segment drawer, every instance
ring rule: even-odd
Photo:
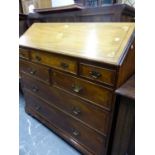
[[[20,72],[24,72],[34,77],[35,77],[40,80],[44,82],[49,84],[50,82],[49,72],[49,68],[44,66],[40,65],[25,61],[21,60],[20,61]]]
[[[75,120],[69,116],[64,113],[53,107],[52,108],[48,106],[48,104],[44,101],[37,97],[25,92],[26,102],[26,106],[28,106],[32,109],[34,110],[43,117],[49,122],[53,125],[62,130],[68,134],[73,138],[74,143],[77,142],[83,145],[90,150],[96,154],[100,155],[103,151],[105,147],[105,137],[92,130],[81,123]]]
[[[19,57],[24,59],[29,60],[30,59],[30,55],[29,50],[25,49],[19,48]]]
[[[90,102],[108,110],[111,110],[112,98],[112,94],[113,94],[111,89],[103,87],[103,86],[95,84],[91,82],[86,81],[79,78],[74,77],[66,74],[55,71],[53,74],[52,78],[53,84],[56,88],[57,87],[61,88],[75,94],[76,95],[83,98],[84,99]]]
[[[50,87],[34,79],[32,79],[28,76],[24,76],[23,80],[24,82],[25,88],[29,89],[32,92],[48,101],[50,105],[51,104],[54,105],[71,115],[75,118],[82,121],[84,123],[96,130],[101,132],[105,135],[107,135],[109,120],[109,112],[101,110],[101,109],[96,106],[93,106],[93,105],[83,101],[79,98],[75,96],[65,92],[61,90],[56,88]]]
[[[112,70],[108,69],[95,66],[82,63],[80,65],[80,76],[82,77],[86,77],[84,78],[90,79],[94,81],[96,81],[112,86],[114,86],[115,82],[116,71],[114,70]]]
[[[76,60],[69,58],[61,56],[55,55],[53,54],[40,52],[36,51],[32,51],[31,54],[31,60],[34,62],[36,62],[47,65],[48,66],[61,70],[75,74],[77,74],[77,64]]]

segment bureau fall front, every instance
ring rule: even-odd
[[[134,44],[134,23],[34,23],[20,38],[20,47],[19,51],[20,61],[20,73],[26,104],[26,112],[37,119],[85,155],[107,155],[108,150],[110,143],[110,139],[112,132],[112,127],[115,108],[115,96],[114,91],[128,79],[134,72],[134,59],[135,55]]]

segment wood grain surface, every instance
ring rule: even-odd
[[[28,47],[47,51],[76,57],[89,59],[117,65],[119,62],[125,51],[126,46],[130,40],[130,39],[134,32],[134,23],[35,23],[28,29],[20,39],[20,46]]]
[[[128,81],[121,86],[121,87],[116,90],[116,94],[126,97],[130,98],[131,99],[135,99],[135,75],[132,76],[128,79],[130,80],[126,80]]]

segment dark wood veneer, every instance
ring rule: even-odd
[[[28,49],[20,48],[19,51],[19,57],[23,59],[29,60],[30,59],[29,50]]]
[[[135,77],[134,75],[128,79],[126,83],[116,90],[117,98],[116,104],[117,106],[116,121],[115,121],[116,123],[114,132],[113,136],[112,147],[110,151],[109,149],[111,155],[120,155],[122,154],[135,155]]]
[[[61,53],[44,50],[40,48],[28,47],[20,46],[20,52],[25,54],[20,54],[20,72],[22,85],[26,101],[26,112],[37,118],[43,123],[58,134],[84,154],[97,155],[108,155],[108,149],[111,143],[112,128],[115,120],[114,110],[117,109],[115,102],[116,96],[114,92],[121,84],[123,84],[134,71],[134,36],[133,34],[127,43],[126,47],[122,53],[121,58],[116,63],[116,58],[113,64],[106,61],[97,61],[91,57],[85,58],[73,56],[68,53],[66,55]],[[95,71],[90,75],[89,73]],[[91,76],[97,76],[95,78]],[[81,67],[85,66],[85,68]]]
[[[37,64],[29,62],[22,60],[19,61],[20,68],[20,72],[23,72],[28,74],[48,84],[50,84],[50,72],[49,74],[50,68],[43,66],[41,66]]]
[[[46,55],[44,52],[37,51],[39,52],[33,51],[31,51],[31,61],[38,63],[40,63],[54,68],[59,69],[63,71],[65,71],[73,74],[77,74],[77,61],[73,58],[63,57],[60,55],[53,54],[49,54],[47,51]],[[52,62],[51,60],[52,58]]]
[[[48,119],[40,115],[40,113],[35,111],[35,110],[28,106],[26,106],[25,109],[26,112],[30,115],[34,117],[44,125],[50,129],[51,129],[53,133],[54,132],[59,136],[61,137],[59,138],[64,138],[62,139],[69,143],[77,149],[78,149],[79,152],[79,149],[81,153],[89,155],[92,155],[92,153],[88,150],[84,147],[86,146],[84,146],[73,139],[70,134],[67,133],[61,129],[55,126],[55,124],[53,124],[47,120]]]
[[[114,86],[115,82],[115,77],[116,71],[114,70],[109,69],[97,66],[90,65],[88,64],[80,63],[80,73],[79,73],[81,77],[83,77],[87,79],[92,79],[90,80],[96,81],[112,86]]]
[[[128,98],[133,99],[134,101],[135,97],[135,75],[134,75],[130,77],[127,82],[122,85],[121,87],[116,90],[116,94],[127,97]]]
[[[112,90],[108,88],[104,88],[103,86],[94,84],[90,82],[80,79],[76,78],[77,77],[72,77],[68,75],[66,75],[57,71],[54,71],[53,74],[52,83],[53,81],[53,86],[56,87],[61,88],[68,91],[73,93],[93,103],[94,103],[99,106],[108,110],[111,110],[112,92]]]
[[[27,75],[23,75],[23,81],[25,89],[27,89],[31,92],[42,98],[44,98],[48,103],[57,107],[66,112],[76,119],[80,120],[82,122],[95,130],[100,133],[106,136],[108,130],[109,116],[109,112],[106,111],[101,109],[100,108],[89,103],[84,101],[77,97],[59,89],[52,87],[50,87],[39,81],[31,78],[31,77]],[[38,90],[34,90],[35,87]],[[62,96],[62,98],[59,97]]]
[[[26,92],[25,92],[27,107],[29,107],[33,109],[38,112],[41,116],[45,117],[51,123],[65,132],[66,132],[74,139],[83,145],[89,150],[94,153],[98,152],[96,153],[99,155],[103,152],[103,150],[105,145],[105,141],[104,137],[90,129],[85,126],[74,120],[70,117],[63,113],[57,109],[53,107],[54,108],[49,108],[48,104],[41,100],[31,94],[31,95]]]

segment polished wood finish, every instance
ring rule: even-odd
[[[111,155],[121,155],[126,154],[131,155],[135,155],[135,79],[134,74],[125,84],[118,89],[116,90],[116,94],[118,94],[117,99],[117,103],[116,101],[117,107],[116,126],[114,134],[114,138],[111,153]]]
[[[45,50],[49,52],[60,53],[65,55],[88,59],[106,63],[118,65],[123,55],[122,55],[129,41],[132,36],[134,29],[134,23],[114,23],[116,24],[108,23],[65,23],[67,24],[61,23],[35,23],[29,29],[20,39],[20,46],[35,48],[41,50]]]
[[[121,62],[120,65],[121,63],[120,68],[118,74],[119,74],[117,83],[117,87],[120,87],[126,80],[124,79],[127,79],[133,75],[135,71],[135,45],[134,40],[131,46],[129,44],[127,48],[128,53],[125,53],[124,57],[125,57],[123,61],[121,61]]]
[[[110,110],[111,110],[112,92],[112,90],[108,88],[98,85],[95,84],[78,78],[70,76],[60,72],[56,71],[54,71],[53,74],[52,83],[53,81],[53,86],[56,87],[61,88],[75,94],[80,97],[87,101],[88,101],[105,109]]]
[[[32,76],[48,84],[50,83],[49,70],[49,68],[44,66],[41,66],[37,64],[29,62],[22,60],[20,60],[20,72],[23,72]]]
[[[73,145],[76,149],[81,150],[82,153],[85,154],[90,155],[93,153],[89,153],[91,152],[84,147],[84,146],[79,143],[78,143],[74,140],[72,136],[63,130],[57,127],[46,119],[46,118],[40,115],[41,114],[37,112],[31,108],[27,106],[26,105],[25,109],[27,113],[33,117],[35,117],[37,119],[47,127],[50,129],[52,129],[52,133],[53,132],[60,136],[67,142],[71,144],[72,144],[72,147]]]
[[[55,106],[63,111],[67,112],[69,114],[76,119],[77,119],[87,125],[91,128],[102,134],[106,136],[107,134],[109,119],[109,114],[107,111],[103,110],[102,110],[96,106],[94,106],[91,104],[80,99],[74,95],[71,94],[61,90],[61,89],[50,87],[35,79],[32,79],[31,76],[25,75],[23,75],[23,78],[24,88],[35,94],[40,97],[45,99],[49,104]],[[60,96],[63,96],[61,99]],[[95,114],[95,118],[94,116]]]
[[[94,81],[97,81],[102,83],[107,84],[111,86],[114,86],[115,82],[115,77],[116,71],[114,70],[109,69],[97,66],[95,66],[87,64],[81,63],[80,66],[80,76],[85,78],[90,79]]]
[[[29,60],[30,58],[29,50],[27,49],[20,48],[19,51],[19,57],[23,59]]]
[[[134,75],[130,77],[127,82],[122,85],[121,87],[116,90],[116,93],[119,95],[124,96],[131,99],[135,99],[135,75]]]
[[[56,55],[47,53],[46,54],[43,52],[41,52],[31,51],[31,59],[33,62],[37,62],[51,67],[62,70],[68,72],[75,74],[77,74],[77,61],[74,59],[69,58]]]
[[[77,121],[73,119],[64,113],[55,108],[56,107],[49,108],[48,103],[44,102],[43,100],[33,96],[32,93],[30,96],[29,94],[25,92],[26,99],[27,105],[28,106],[35,111],[36,111],[42,116],[47,119],[50,123],[66,132],[71,136],[74,141],[80,141],[80,143],[90,150],[90,152],[99,154],[100,155],[102,151],[103,152],[105,144],[105,140],[104,137],[90,129],[83,125]]]
[[[91,24],[87,23],[59,23],[51,24],[36,24],[25,33],[20,39],[20,48],[26,51],[28,57],[20,57],[20,70],[21,80],[24,91],[26,102],[26,112],[38,119],[76,148],[84,154],[97,155],[108,155],[108,151],[110,147],[114,121],[115,119],[115,111],[117,108],[115,104],[115,100],[116,96],[114,92],[119,85],[127,80],[130,73],[134,73],[134,66],[128,68],[129,61],[134,62],[134,51],[133,47],[134,41],[134,24],[130,23],[95,23]],[[90,40],[90,32],[94,32],[94,45],[85,43]],[[125,36],[120,43],[119,37]],[[115,51],[113,56],[110,50]],[[85,39],[89,39],[86,42]],[[93,48],[87,51],[91,47]],[[86,51],[88,52],[86,56]]]

